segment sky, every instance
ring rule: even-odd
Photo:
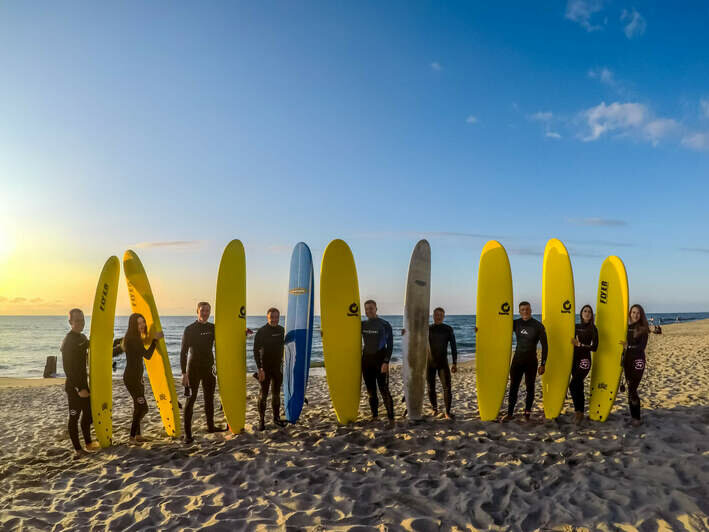
[[[161,314],[191,314],[197,300],[213,300],[222,248],[234,237],[244,241],[247,257],[247,313],[260,316],[272,305],[286,308],[290,253],[299,240],[311,245],[316,273],[316,314],[321,255],[330,239],[344,238],[355,255],[362,299],[375,298],[382,314],[401,314],[409,259],[416,241],[426,237],[432,246],[432,304],[455,314],[474,314],[479,253],[487,240],[498,239],[509,252],[516,300],[527,299],[541,312],[542,257],[546,241],[555,236],[568,246],[574,270],[577,306],[596,300],[599,267],[607,255],[620,255],[628,269],[631,301],[642,303],[649,312],[709,311],[709,78],[708,3],[568,0],[536,2],[120,2],[2,2],[0,12],[0,314],[63,314],[74,305],[90,310],[104,260],[134,248],[146,266]],[[130,313],[125,285],[119,295],[118,314]]]

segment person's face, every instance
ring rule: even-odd
[[[445,314],[443,311],[437,310],[433,312],[433,318],[434,324],[442,324],[445,316]]]
[[[211,311],[211,309],[210,305],[204,305],[200,306],[197,312],[198,317],[198,321],[202,322],[202,323],[206,322],[209,318]]]
[[[582,311],[581,316],[583,321],[586,322],[590,322],[592,317],[592,312],[590,308],[589,307],[585,307]]]
[[[371,319],[376,318],[377,314],[377,309],[376,305],[371,303],[367,303],[365,306],[365,314],[367,318]]]
[[[143,317],[139,317],[138,320],[138,329],[141,335],[145,336],[147,330],[146,323],[145,319]]]
[[[85,318],[83,312],[76,312],[71,315],[69,322],[70,326],[73,332],[79,333],[83,331],[85,324]]]
[[[639,321],[641,316],[640,313],[639,309],[637,307],[633,307],[630,312],[630,323],[635,323]]]
[[[278,311],[273,311],[268,314],[267,318],[269,325],[273,326],[278,325],[279,321],[280,315]]]
[[[527,320],[531,318],[532,312],[531,306],[529,305],[524,305],[520,307],[519,306],[519,311],[520,315],[523,320]]]

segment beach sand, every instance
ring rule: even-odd
[[[188,446],[164,437],[152,396],[142,433],[158,439],[139,448],[127,445],[132,403],[120,379],[114,382],[114,423],[117,445],[75,461],[66,429],[67,401],[59,378],[35,382],[0,380],[0,529],[77,530],[94,528],[118,530],[396,529],[413,530],[709,530],[709,321],[663,326],[664,335],[649,338],[648,367],[640,387],[645,425],[632,429],[625,397],[621,394],[608,421],[574,426],[570,399],[558,421],[541,423],[540,381],[533,423],[485,423],[478,420],[473,363],[464,365],[454,377],[454,421],[433,418],[412,426],[403,419],[401,371],[394,367],[391,379],[398,420],[392,429],[385,422],[367,423],[369,408],[363,391],[359,423],[339,428],[330,406],[325,377],[310,378],[308,401],[299,424],[278,430],[270,421],[270,401],[265,432],[255,433],[257,382],[248,377],[249,403],[246,432],[236,437],[206,434],[201,394],[195,409],[195,444]]]

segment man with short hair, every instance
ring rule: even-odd
[[[92,442],[91,435],[92,418],[87,375],[87,360],[89,344],[89,340],[82,332],[85,325],[84,313],[78,308],[69,310],[69,322],[71,329],[64,338],[60,348],[64,372],[66,376],[65,385],[69,407],[68,431],[75,450],[75,457],[80,457],[87,454],[81,446],[78,433],[79,418],[81,418],[80,426],[87,450],[92,450],[99,447],[98,442]]]
[[[529,302],[524,301],[519,304],[520,318],[513,320],[513,330],[516,337],[516,344],[515,353],[510,368],[510,384],[508,400],[508,412],[502,421],[506,422],[513,419],[520,384],[523,376],[525,377],[526,393],[526,398],[524,416],[526,420],[530,420],[534,397],[534,391],[537,371],[541,376],[544,372],[548,353],[547,337],[543,324],[532,317],[532,310]],[[537,343],[541,343],[542,351],[541,363],[537,369],[538,362],[537,357]]]
[[[451,408],[452,399],[451,380],[451,373],[457,373],[457,349],[454,331],[452,327],[444,323],[445,313],[444,308],[438,307],[433,312],[433,319],[434,323],[429,326],[429,340],[430,350],[427,363],[427,381],[429,397],[434,416],[438,414],[436,391],[436,374],[442,383],[446,419],[452,419]],[[452,366],[448,365],[448,344],[451,348]]]
[[[391,325],[386,321],[377,316],[377,306],[375,300],[367,300],[364,304],[365,313],[367,320],[362,322],[361,330],[363,343],[362,360],[362,374],[369,397],[369,402],[373,420],[378,419],[378,408],[379,402],[377,394],[377,385],[387,411],[388,419],[393,422],[394,416],[393,400],[389,390],[389,364],[393,349],[393,335]]]
[[[180,358],[182,374],[182,383],[190,392],[184,411],[185,443],[193,443],[192,426],[193,409],[201,381],[204,398],[204,406],[208,429],[208,433],[223,432],[227,428],[214,426],[214,395],[216,387],[216,378],[215,363],[213,351],[215,337],[214,332],[214,324],[208,321],[211,311],[211,304],[203,301],[198,303],[196,308],[197,316],[196,321],[186,327],[183,334]]]
[[[258,430],[265,430],[265,413],[268,394],[270,387],[272,399],[272,407],[274,423],[279,426],[285,426],[285,422],[280,419],[280,391],[282,386],[283,376],[284,341],[285,331],[283,327],[279,325],[280,312],[277,308],[273,307],[267,310],[267,323],[258,330],[255,336],[253,349],[254,357],[258,370],[257,376],[261,387],[258,400],[259,422]]]

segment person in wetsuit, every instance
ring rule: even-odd
[[[641,405],[638,388],[646,366],[646,359],[645,350],[648,342],[649,326],[643,307],[635,303],[629,310],[629,323],[626,340],[620,342],[624,346],[623,359],[623,365],[625,378],[627,385],[628,400],[633,426],[641,425]]]
[[[183,386],[189,388],[190,392],[184,411],[185,443],[190,443],[194,441],[192,434],[192,424],[193,410],[201,381],[204,398],[204,406],[207,423],[207,431],[210,433],[226,431],[225,427],[216,427],[214,423],[214,395],[216,387],[216,371],[214,365],[215,361],[213,353],[214,341],[214,324],[208,321],[211,311],[211,305],[207,302],[198,302],[197,307],[197,320],[185,328],[182,339],[180,359]]]
[[[140,313],[132,313],[129,318],[128,328],[121,344],[122,349],[126,356],[126,365],[124,370],[123,379],[125,385],[133,399],[134,407],[130,432],[130,443],[139,444],[148,440],[141,435],[140,422],[148,411],[148,407],[144,391],[143,368],[143,359],[151,359],[157,346],[157,341],[165,336],[161,330],[150,337],[145,319]],[[150,339],[149,347],[145,348],[144,341]]]
[[[580,322],[575,325],[575,336],[572,340],[574,348],[571,378],[569,385],[569,390],[573,400],[575,412],[574,422],[579,425],[583,420],[585,403],[584,398],[584,381],[590,370],[592,361],[591,358],[591,351],[595,352],[598,347],[598,331],[594,323],[594,315],[591,305],[584,305],[580,312]]]
[[[99,447],[98,443],[92,441],[91,436],[92,417],[90,404],[87,374],[87,360],[89,344],[89,340],[82,332],[85,325],[84,313],[78,307],[69,311],[69,322],[71,329],[64,338],[60,348],[64,372],[66,376],[65,385],[68,400],[69,410],[68,431],[77,457],[85,455],[86,451],[82,448],[79,438],[79,417],[82,434],[88,451]]]
[[[452,419],[451,408],[452,399],[451,380],[451,373],[457,373],[457,349],[455,335],[452,327],[444,323],[445,313],[443,308],[439,307],[433,310],[433,319],[434,323],[429,326],[429,340],[430,350],[427,362],[427,382],[429,398],[433,411],[433,416],[438,414],[436,391],[436,375],[440,379],[443,391],[446,419]],[[452,367],[448,363],[448,345],[450,345],[452,361]]]
[[[377,306],[375,301],[369,300],[364,303],[365,313],[367,320],[362,322],[361,329],[363,345],[362,356],[362,375],[367,391],[373,420],[378,419],[378,412],[379,400],[377,394],[378,387],[390,421],[394,420],[394,411],[393,400],[389,388],[389,364],[393,349],[393,335],[391,325],[386,321],[377,316]]]
[[[258,430],[265,430],[265,415],[267,399],[270,387],[272,398],[272,407],[274,423],[279,426],[285,426],[285,422],[280,419],[280,394],[283,378],[283,367],[285,330],[279,323],[280,311],[272,306],[267,312],[267,323],[259,328],[255,336],[253,349],[254,357],[258,370],[257,376],[261,387],[258,400],[259,422]]]
[[[529,302],[524,301],[519,304],[520,318],[513,320],[513,331],[516,337],[516,348],[510,368],[510,383],[507,415],[503,418],[503,422],[513,419],[518,393],[522,378],[525,377],[526,393],[526,398],[524,416],[529,421],[534,398],[534,390],[537,371],[540,375],[544,374],[546,361],[548,354],[548,346],[546,332],[543,324],[532,317],[532,310]],[[537,346],[541,342],[542,352],[541,363],[538,368]]]

